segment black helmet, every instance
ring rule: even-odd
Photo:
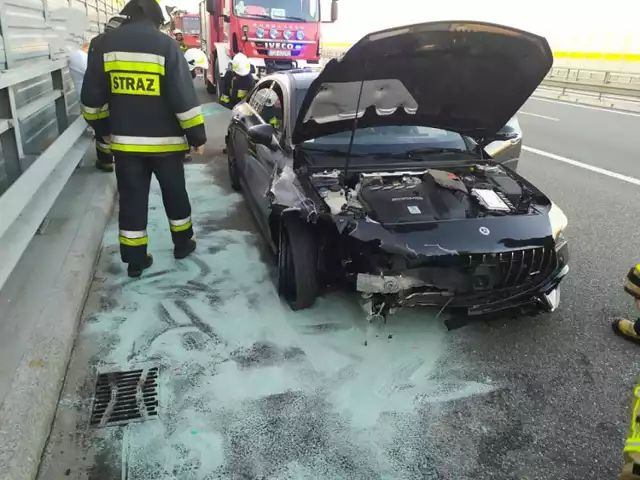
[[[155,0],[130,0],[119,14],[135,21],[139,19],[146,18],[150,20],[158,27],[165,23],[165,18],[160,4]]]

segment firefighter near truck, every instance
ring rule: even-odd
[[[200,17],[199,13],[189,13],[178,11],[172,15],[172,21],[171,30],[175,39],[175,32],[179,31],[182,33],[184,41],[188,48],[201,48],[200,30],[201,26]]]
[[[220,81],[230,67],[233,56],[242,52],[249,60],[253,74],[256,79],[273,72],[301,68],[320,68],[321,23],[334,23],[338,16],[338,0],[331,0],[331,19],[327,21],[320,21],[320,0],[203,0],[200,4],[201,32],[201,47],[209,60],[210,67],[205,74],[206,92],[219,95]]]

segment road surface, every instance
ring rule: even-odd
[[[187,172],[199,244],[197,256],[175,263],[157,188],[151,198],[150,233],[156,264],[141,280],[128,280],[119,261],[115,219],[109,226],[39,480],[67,478],[101,480],[235,479],[462,480],[599,480],[615,478],[619,470],[632,383],[640,367],[638,347],[613,336],[609,322],[631,312],[630,301],[621,289],[622,277],[640,257],[638,214],[640,163],[634,147],[640,128],[640,117],[531,98],[519,116],[527,144],[518,169],[563,208],[568,217],[573,270],[563,284],[561,308],[544,317],[474,323],[449,333],[431,312],[405,312],[391,318],[387,326],[375,331],[368,330],[353,297],[332,295],[322,299],[309,311],[293,313],[278,300],[273,283],[274,265],[240,196],[230,191],[220,139],[224,112],[209,107],[208,127],[217,136],[208,146],[208,163],[188,165]],[[160,366],[159,418],[120,427],[88,428],[96,371],[131,370],[143,365]]]

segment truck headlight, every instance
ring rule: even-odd
[[[553,237],[556,243],[556,250],[558,250],[564,246],[567,242],[563,233],[568,224],[568,219],[564,213],[556,204],[552,202],[548,215],[552,231]]]

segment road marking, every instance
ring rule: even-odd
[[[551,153],[547,152],[531,147],[523,146],[522,149],[528,152],[543,156],[581,168],[605,175],[640,187],[640,179],[628,176],[607,170],[594,166]]]
[[[530,97],[530,100],[534,100],[543,102],[552,103],[592,110],[634,117],[640,117],[640,113],[629,112],[618,110],[592,106],[585,105],[574,102],[563,101],[537,97]]]
[[[536,117],[549,120],[555,121],[559,121],[559,119],[557,118],[547,116],[533,113],[521,111],[519,111],[519,114],[521,114]]]

